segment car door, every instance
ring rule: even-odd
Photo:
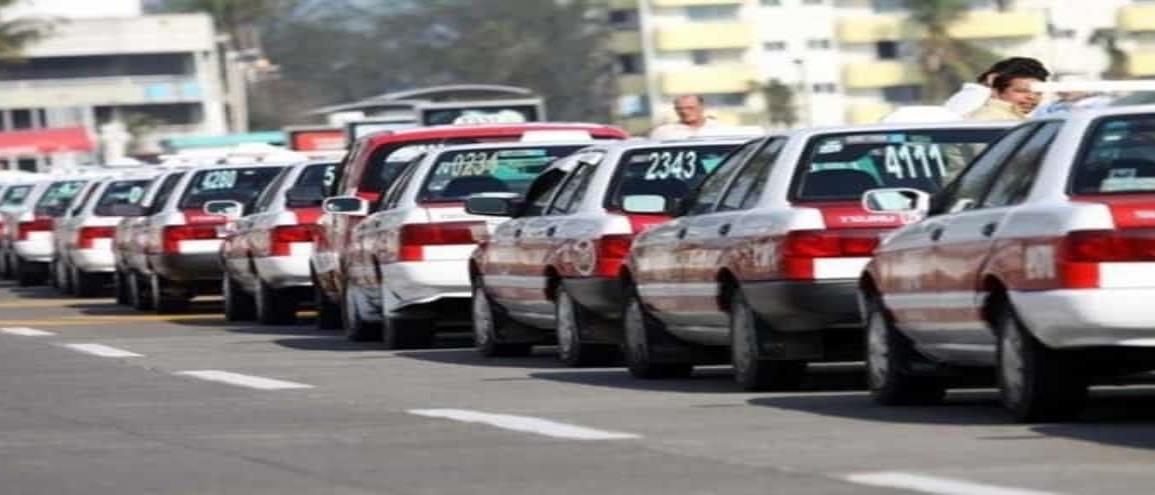
[[[936,257],[940,270],[937,283],[943,304],[950,307],[949,322],[938,329],[937,344],[943,351],[953,354],[952,360],[972,360],[984,364],[993,363],[995,342],[981,314],[984,295],[981,278],[999,237],[999,226],[1014,207],[1026,198],[1045,155],[1061,126],[1057,121],[1035,126],[1030,136],[1002,164],[973,207],[950,216],[942,227]]]
[[[653,227],[635,242],[634,257],[634,276],[642,299],[654,316],[668,325],[693,325],[705,308],[697,307],[703,299],[715,293],[713,286],[695,285],[685,278],[687,272],[684,268],[693,252],[689,248],[693,239],[688,239],[691,225],[696,225],[699,232],[704,233],[713,220],[697,218],[712,213],[731,181],[750,157],[758,150],[765,141],[757,140],[742,146],[731,154],[706,177],[698,189],[688,200],[681,216],[673,220]]]

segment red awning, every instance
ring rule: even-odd
[[[88,133],[84,127],[67,127],[0,132],[0,155],[8,156],[21,155],[39,155],[66,152],[86,152],[95,150],[95,146]]]

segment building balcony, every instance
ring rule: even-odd
[[[616,76],[617,90],[619,95],[644,94],[647,92],[647,82],[644,75],[636,74],[620,74]]]
[[[757,71],[752,67],[744,65],[696,67],[666,72],[661,75],[661,90],[666,95],[673,96],[687,94],[741,93],[748,92],[759,79]]]
[[[849,89],[877,89],[886,87],[914,85],[923,83],[923,77],[918,67],[912,64],[890,61],[877,61],[845,64],[843,68],[843,85]]]
[[[689,6],[712,5],[732,5],[745,3],[745,0],[650,0],[652,5],[655,7],[672,7]]]
[[[669,51],[680,51],[710,49],[747,48],[756,42],[756,32],[750,24],[731,22],[702,22],[668,26],[659,28],[656,33],[656,46],[658,50]]]
[[[1129,76],[1136,77],[1155,77],[1155,51],[1137,51],[1130,54],[1127,61],[1127,72]]]
[[[633,53],[639,53],[642,51],[641,40],[641,35],[639,31],[615,31],[610,34],[608,44],[610,50],[614,53],[624,54]]]
[[[852,104],[847,110],[846,118],[848,123],[853,124],[867,124],[880,122],[882,118],[890,113],[895,109],[892,105],[881,103],[872,103],[870,104]]]
[[[1120,30],[1127,32],[1155,31],[1155,5],[1129,5],[1119,8],[1117,15],[1117,25]]]
[[[1040,12],[1026,11],[1022,12],[973,12],[959,19],[948,28],[950,36],[960,39],[988,39],[1030,37],[1044,34],[1046,30],[1045,16]],[[910,22],[908,18],[898,15],[875,15],[873,16],[844,18],[839,21],[837,29],[838,39],[845,44],[868,43],[887,40],[914,39],[925,36],[925,32],[919,27]]]
[[[30,108],[76,106],[94,106],[181,103],[201,102],[205,97],[203,89],[195,77],[187,76],[126,76],[122,77],[0,81],[0,108]]]

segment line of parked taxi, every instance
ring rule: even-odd
[[[874,400],[886,405],[935,404],[953,387],[997,384],[1004,405],[1020,421],[1062,419],[1079,412],[1093,383],[1124,383],[1155,366],[1155,286],[1155,107],[1120,107],[1022,123],[906,123],[803,129],[751,138],[719,137],[660,142],[632,139],[617,128],[588,124],[534,124],[437,127],[373,134],[357,141],[342,160],[264,159],[247,162],[182,163],[141,170],[46,178],[0,186],[0,270],[23,286],[47,282],[76,295],[94,295],[110,285],[119,302],[162,314],[181,310],[197,295],[222,293],[227,320],[293,324],[300,309],[315,308],[319,328],[342,330],[351,341],[378,341],[393,349],[426,348],[444,331],[471,329],[478,352],[487,357],[528,355],[535,346],[556,346],[558,357],[570,366],[624,365],[639,379],[685,378],[699,365],[731,364],[737,383],[746,390],[792,389],[804,383],[811,362],[863,361]]]

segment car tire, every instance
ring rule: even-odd
[[[157,274],[153,274],[149,279],[149,285],[151,298],[153,302],[153,311],[159,315],[164,315],[176,313],[186,310],[189,305],[191,297],[185,293],[177,294],[173,294],[173,292],[183,292],[182,288],[170,281]]]
[[[314,300],[317,314],[316,321],[317,328],[321,330],[335,330],[343,328],[341,305],[330,300],[323,290],[314,272],[312,276]]]
[[[279,290],[270,286],[262,280],[258,279],[257,290],[255,296],[257,321],[264,325],[290,325],[296,323],[299,303],[295,294],[288,290]]]
[[[116,303],[122,305],[129,305],[131,300],[128,278],[122,270],[118,270],[113,273],[113,287]]]
[[[69,274],[67,269],[61,261],[57,259],[49,263],[49,278],[50,286],[57,289],[60,292],[67,295],[73,295],[73,290],[69,278]]]
[[[377,322],[370,322],[366,321],[362,318],[350,293],[347,288],[343,293],[341,309],[342,319],[342,325],[346,339],[353,342],[380,342],[382,339],[382,331],[381,324]]]
[[[0,278],[7,280],[12,279],[14,275],[10,258],[6,253],[0,253]]]
[[[869,298],[863,303],[866,310],[865,321],[865,361],[868,387],[874,401],[882,405],[892,406],[907,405],[931,405],[941,403],[946,393],[946,387],[938,377],[913,375],[911,371],[920,361],[926,361],[918,353],[911,340],[899,331],[877,299]]]
[[[142,311],[151,311],[154,306],[154,302],[151,297],[151,291],[148,286],[148,279],[141,275],[136,273],[130,272],[129,277],[129,284],[130,303],[133,308]]]
[[[222,291],[224,303],[224,316],[227,322],[236,322],[251,321],[256,318],[256,303],[253,297],[245,292],[240,285],[230,276],[225,276],[222,282]]]
[[[70,269],[71,274],[70,278],[74,294],[78,297],[85,298],[89,298],[99,296],[104,288],[104,281],[99,274],[94,274],[86,273],[74,267]]]
[[[1006,409],[1020,422],[1054,421],[1070,419],[1081,411],[1087,399],[1088,391],[1088,380],[1080,372],[1077,360],[1071,359],[1070,354],[1048,348],[1028,331],[1008,304],[1004,304],[996,322],[998,339],[996,373],[998,380],[1001,401]]]
[[[561,361],[572,367],[606,366],[614,363],[619,357],[618,347],[614,345],[583,342],[581,329],[606,323],[575,301],[562,285],[558,287],[555,309],[558,349],[558,356]]]
[[[500,341],[499,329],[506,325],[512,324],[508,317],[500,309],[496,308],[481,285],[475,284],[471,304],[471,318],[475,347],[480,355],[487,357],[519,357],[531,355],[533,345],[528,343],[505,343]]]
[[[14,264],[14,268],[16,281],[19,287],[31,287],[45,284],[47,276],[44,269],[30,263],[17,259]]]
[[[693,363],[675,362],[661,362],[655,359],[654,347],[655,333],[664,332],[663,324],[646,311],[636,291],[631,291],[627,303],[624,317],[625,343],[625,358],[629,372],[636,378],[645,379],[683,378],[691,375],[693,371]]]
[[[735,289],[731,298],[730,309],[731,358],[736,382],[746,391],[791,390],[798,389],[806,377],[807,362],[798,360],[777,360],[759,359],[758,354],[758,328],[765,324],[749,305],[740,289]]]

